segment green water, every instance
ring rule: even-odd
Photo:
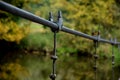
[[[92,57],[84,57],[68,56],[61,56],[61,58],[60,56],[56,62],[56,73],[57,75],[56,80],[95,80],[95,75],[93,67],[95,62],[94,61]],[[15,57],[13,63],[17,60],[17,64],[18,63],[26,70],[23,70],[27,72],[27,76],[23,75],[18,75],[16,74],[17,79],[14,80],[50,80],[49,75],[51,74],[52,70],[52,59],[51,61],[50,56],[42,56],[26,54],[27,55],[17,55],[17,57]],[[97,80],[112,80],[112,70],[111,59],[101,59],[99,58],[97,62],[98,67],[97,72]],[[118,80],[118,79],[120,76],[120,69],[119,69],[120,67],[115,67],[114,70],[114,75],[115,79],[113,80]],[[12,62],[10,61],[9,61],[8,64]],[[10,76],[11,76],[11,74],[7,75]],[[6,79],[9,80],[13,80],[11,79]],[[15,67],[14,65],[13,69]],[[21,73],[23,72],[22,70]]]
[[[94,80],[95,76],[94,70],[93,67],[95,62],[94,61],[92,57],[91,58],[85,57],[77,57],[76,59],[76,56],[63,56],[59,58],[58,59],[56,62],[56,73],[57,75],[56,80]],[[32,74],[30,75],[28,80],[35,80],[33,79],[40,80],[49,80],[49,76],[52,71],[52,59],[51,61],[50,57],[39,57],[31,56],[33,57],[29,57],[28,62],[27,60],[25,64],[26,64],[27,68]],[[112,80],[112,76],[113,76],[112,70],[111,59],[98,59],[97,63],[98,67],[97,72],[97,80]],[[118,80],[120,72],[119,68],[114,68],[114,74],[115,80]]]

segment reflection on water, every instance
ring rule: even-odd
[[[95,75],[94,72],[93,65],[94,67],[94,62],[93,58],[83,57],[67,56],[62,56],[60,57],[59,57],[56,63],[57,67],[56,66],[57,73],[56,71],[57,75],[57,76],[56,80],[94,80]],[[27,77],[20,75],[18,75],[19,77],[20,78],[16,80],[50,80],[49,75],[51,74],[52,70],[52,59],[51,61],[50,57],[30,55],[19,55],[21,56],[16,57],[17,59],[14,60],[18,60],[18,57],[19,57],[19,64],[21,64],[28,73],[28,76]],[[101,59],[99,58],[97,62],[98,67],[97,72],[97,80],[112,80],[112,70],[111,59]],[[114,70],[115,80],[120,80],[119,78],[120,76],[120,67],[115,67]]]
[[[56,80],[94,80],[95,75],[94,72],[93,65],[94,67],[94,62],[93,58],[81,57],[77,57],[77,58],[74,56],[63,56],[59,58],[56,63],[57,67],[56,70],[57,68],[57,76]],[[98,67],[97,72],[97,80],[112,80],[112,70],[111,59],[98,59],[97,63]],[[32,62],[35,64],[34,67],[36,64],[40,64],[39,65],[37,68],[38,71],[41,71],[38,73],[41,73],[37,76],[42,75],[40,80],[49,80],[49,79],[48,75],[49,76],[52,70],[52,59],[51,61],[49,57],[41,57],[43,58],[36,57],[39,58],[38,62],[34,61]],[[120,69],[119,68],[115,68],[114,70],[115,80],[118,80],[120,72]],[[29,67],[31,66],[31,65],[27,68],[29,68],[29,71],[31,71]],[[35,79],[31,79],[30,78],[28,79],[33,80]],[[33,73],[31,74],[34,74],[34,70]],[[42,66],[44,67],[39,67]]]
[[[59,68],[60,72],[58,73],[61,77],[62,78],[57,80],[95,80],[95,75],[93,67],[94,65],[94,60],[92,58],[88,58],[82,57],[84,58],[78,58],[76,59],[72,57],[67,57],[67,58],[65,61],[61,61],[61,64]],[[109,59],[103,60],[99,59],[99,61],[97,63],[98,67],[97,72],[97,80],[112,80],[112,74],[113,76],[112,71],[111,60]],[[119,70],[116,70],[115,68],[115,75],[114,73],[115,77],[115,80],[119,80],[118,79]]]

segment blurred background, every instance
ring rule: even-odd
[[[53,34],[49,28],[43,25],[37,24],[16,16],[0,10],[0,80],[50,80],[49,75],[51,74],[52,70],[52,61],[50,57],[53,51]],[[92,31],[93,32],[97,33],[97,31],[101,31],[100,32],[101,37],[109,40],[112,38],[117,38],[119,42],[120,40],[120,34],[119,36],[120,28],[120,1],[118,0],[2,0],[20,8],[28,11],[33,13],[38,16],[48,19],[50,10],[52,12],[53,12],[55,22],[57,19],[57,13],[60,9],[61,10],[63,14],[64,25],[74,30],[75,30],[91,35]],[[93,57],[94,53],[94,48],[93,41],[77,36],[62,32],[57,33],[57,51],[58,59],[56,63],[57,67],[57,75],[56,80],[94,80],[94,71],[93,67],[95,62]],[[99,57],[97,61],[98,69],[97,75],[98,79],[96,80],[112,80],[112,46],[108,44],[107,44],[100,43],[97,49],[97,53]],[[117,45],[114,48],[115,59],[115,63],[114,70],[115,80],[117,80],[120,76],[120,50]]]

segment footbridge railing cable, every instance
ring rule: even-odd
[[[1,0],[0,1],[0,10],[2,10],[13,14],[21,17],[29,20],[35,22],[46,26],[54,29],[58,29],[58,25],[57,24],[45,19],[35,15],[27,11],[20,9],[5,2]],[[75,30],[73,30],[64,26],[63,25],[61,31],[75,35],[83,37],[88,39],[97,41],[97,37],[89,35],[86,34]],[[100,38],[99,41],[100,42],[102,42],[116,45],[120,45],[120,42],[116,42],[116,43],[112,41]]]
[[[58,17],[58,21],[56,22],[54,22],[52,17],[52,13],[50,13],[49,20],[47,20],[38,16],[35,15],[29,12],[22,9],[16,7],[1,0],[0,1],[0,10],[2,10],[10,13],[21,17],[34,22],[44,25],[51,28],[51,29],[54,34],[54,43],[53,56],[52,54],[51,58],[53,61],[53,67],[52,65],[53,69],[52,67],[53,70],[50,76],[51,79],[54,80],[55,80],[56,75],[55,72],[56,74],[55,67],[55,61],[57,60],[56,49],[56,33],[59,31],[61,31],[75,35],[89,39],[94,41],[95,52],[94,53],[95,64],[94,68],[95,72],[95,80],[97,80],[97,65],[96,61],[98,57],[97,53],[96,55],[96,50],[99,42],[107,43],[112,45],[112,72],[113,74],[112,79],[114,80],[114,56],[113,47],[116,45],[118,45],[119,47],[120,43],[119,41],[118,43],[115,39],[115,41],[111,40],[107,40],[102,38],[98,35],[98,36],[89,35],[81,32],[79,31],[73,30],[64,26],[62,23],[62,19],[61,15],[62,16],[61,12],[57,13],[59,14]]]

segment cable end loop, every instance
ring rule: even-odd
[[[63,22],[62,16],[62,12],[60,11],[58,11],[58,14],[57,21],[55,22],[58,26],[58,28],[56,29],[51,28],[52,32],[58,32],[62,30]],[[53,17],[53,16],[52,12],[49,12],[49,21],[54,22]]]
[[[50,78],[53,80],[55,80],[56,76],[56,74],[50,74]]]

